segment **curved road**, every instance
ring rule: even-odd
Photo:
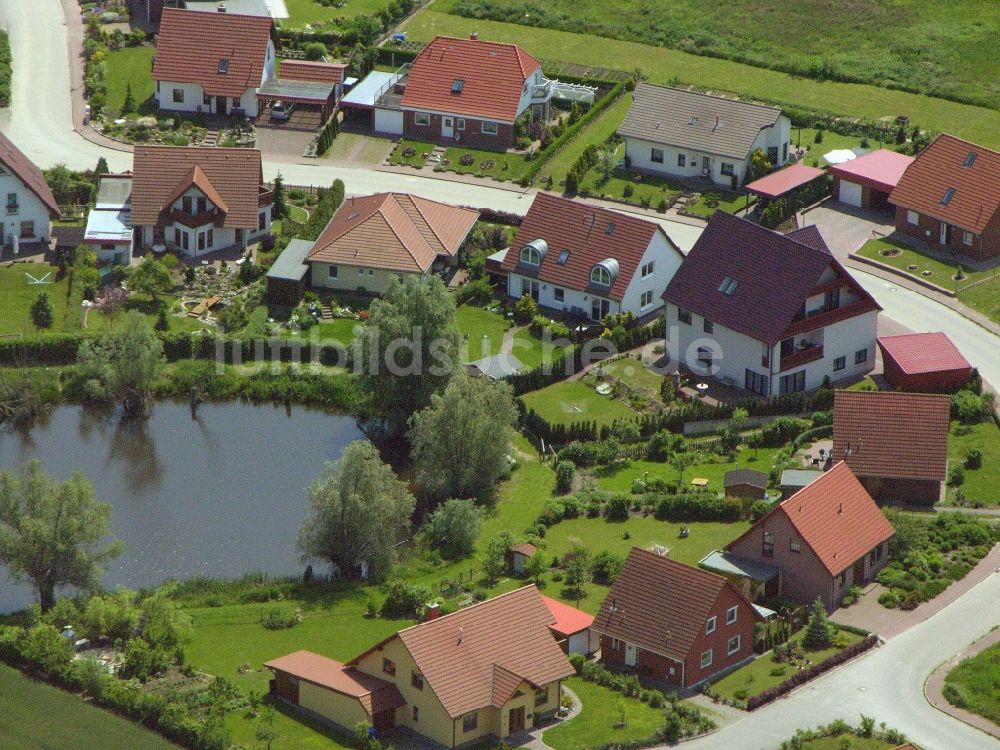
[[[710,736],[684,744],[692,750],[725,747],[750,750],[776,747],[799,727],[813,726],[840,718],[856,723],[861,712],[902,730],[927,750],[997,750],[997,741],[932,708],[923,697],[923,682],[935,667],[977,639],[1000,621],[1000,576],[994,574],[952,604],[876,650],[798,690],[790,696],[741,719]],[[83,139],[72,127],[69,65],[65,21],[60,0],[0,0],[0,18],[10,33],[14,69],[12,109],[0,115],[4,130],[33,161],[45,167],[62,162],[73,168],[92,168],[103,155],[113,170],[130,169],[131,155],[106,149]],[[371,170],[336,167],[324,163],[296,164],[269,162],[264,169],[269,179],[280,170],[290,184],[329,184],[336,176],[344,180],[352,194],[367,194],[383,190],[409,191],[446,202],[483,206],[524,213],[530,203],[530,194],[495,188]],[[866,273],[854,271],[855,276],[876,297],[888,317],[915,331],[945,330],[990,383],[1000,384],[1000,348],[996,337],[957,313],[925,297]],[[660,220],[683,249],[688,249],[701,231],[698,227]]]

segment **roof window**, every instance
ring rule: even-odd
[[[700,119],[696,116],[692,116],[688,121],[689,126],[690,125],[696,125]]]
[[[568,259],[570,250],[562,250],[559,255],[557,259],[557,265],[565,265]]]
[[[725,277],[718,289],[721,292],[727,295],[732,295],[738,286],[738,281],[729,277]]]
[[[974,152],[969,152],[963,163],[963,165],[967,167],[971,167],[974,163],[976,159],[977,154]]]
[[[220,59],[218,65],[218,74],[225,74],[228,72],[230,60],[228,59]]]
[[[948,205],[952,199],[956,191],[954,188],[948,188],[940,201],[942,205]]]
[[[605,229],[605,234],[609,235],[612,234],[615,228],[615,224],[612,222],[608,222]]]
[[[451,88],[452,93],[461,93],[464,87],[464,79],[456,79],[453,81],[452,90]]]

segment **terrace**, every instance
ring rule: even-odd
[[[374,98],[375,106],[382,108],[395,109],[401,109],[401,102],[406,86],[411,66],[409,62],[398,68],[380,87],[376,92]]]

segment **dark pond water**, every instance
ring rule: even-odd
[[[62,406],[45,416],[28,434],[0,432],[0,469],[13,468],[31,459],[39,459],[48,473],[62,480],[79,469],[88,476],[99,499],[112,504],[111,526],[115,535],[125,542],[125,553],[109,565],[104,581],[107,586],[124,585],[131,587],[155,585],[170,577],[209,576],[234,577],[253,569],[279,574],[297,574],[301,569],[294,544],[306,505],[305,489],[326,461],[335,460],[347,444],[362,437],[352,417],[302,408],[291,409],[233,403],[201,405],[194,420],[187,404],[162,402],[155,405],[151,417],[141,425],[120,423],[114,415],[99,414],[73,406]],[[8,612],[34,601],[30,587],[14,585],[0,566],[0,612]]]

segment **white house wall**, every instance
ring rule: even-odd
[[[9,173],[0,175],[0,197],[3,220],[2,240],[5,244],[11,236],[18,238],[20,242],[35,242],[51,236],[50,214],[45,204],[14,175]],[[34,221],[34,234],[29,237],[20,237],[20,230],[22,221]],[[11,213],[6,210],[8,193],[17,193],[17,213]]]
[[[635,274],[626,290],[621,303],[621,310],[633,312],[637,317],[641,317],[663,307],[662,294],[680,266],[683,258],[670,244],[666,234],[661,230],[657,230],[643,255]],[[641,267],[651,261],[655,264],[653,274],[643,279],[641,275]],[[648,291],[652,291],[652,303],[644,307],[641,306],[641,295]]]
[[[406,273],[393,271],[312,261],[310,275],[313,287],[353,291],[363,289],[365,293],[383,294],[391,279],[406,277]],[[336,266],[338,274],[336,279],[331,279],[329,275],[329,266]],[[427,274],[408,274],[416,276],[422,280],[427,279]]]

